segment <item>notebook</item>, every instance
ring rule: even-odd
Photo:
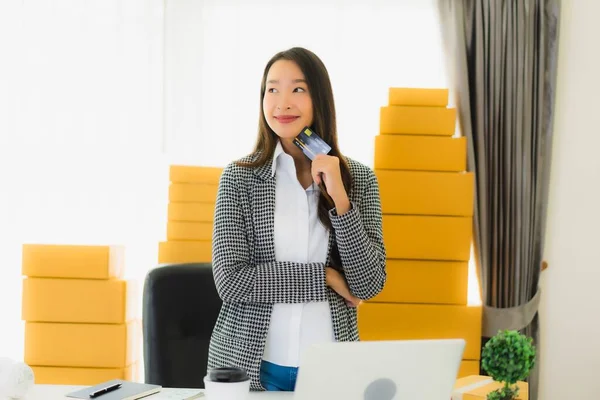
[[[122,384],[118,389],[102,394],[94,398],[94,400],[136,400],[158,392],[162,389],[162,386],[156,385],[132,382],[117,379],[104,382],[100,384],[80,390],[67,394],[67,397],[91,400],[90,394],[102,389],[118,383]]]

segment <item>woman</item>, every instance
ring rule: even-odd
[[[213,263],[215,283],[223,304],[211,338],[208,367],[233,366],[244,368],[250,374],[252,390],[293,390],[303,350],[315,343],[358,340],[356,306],[363,300],[372,298],[382,290],[386,277],[379,190],[375,175],[369,168],[342,155],[338,149],[334,100],[328,73],[322,61],[313,53],[303,48],[293,48],[274,55],[265,68],[261,86],[261,107],[257,145],[252,154],[227,166],[221,176],[215,210],[213,241]],[[311,161],[292,141],[307,126],[311,127],[332,148],[328,155],[320,154]]]

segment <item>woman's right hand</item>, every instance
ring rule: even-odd
[[[348,306],[352,307],[356,307],[363,301],[356,297],[351,293],[348,285],[343,275],[333,268],[329,267],[326,267],[325,270],[326,285],[332,289],[342,297],[344,298]]]

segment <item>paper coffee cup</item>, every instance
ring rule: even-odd
[[[246,400],[250,389],[250,379],[244,369],[233,367],[223,367],[219,368],[214,368],[209,370],[206,377],[204,377],[205,393],[207,400]]]

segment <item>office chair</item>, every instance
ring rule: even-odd
[[[222,302],[215,287],[211,263],[189,263],[187,264],[165,264],[152,269],[146,276],[143,292],[143,321],[145,382],[170,387],[204,388],[203,378],[206,374],[209,342]]]

